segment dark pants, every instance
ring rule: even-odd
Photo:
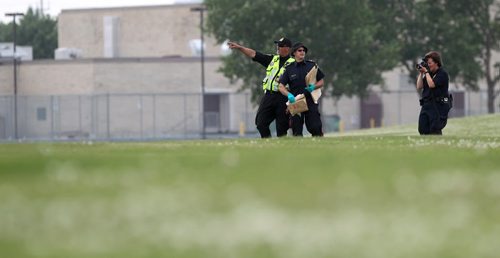
[[[278,137],[286,136],[289,128],[289,121],[288,116],[286,112],[286,107],[287,97],[283,95],[279,92],[273,92],[267,91],[262,98],[259,106],[255,120],[256,126],[262,138],[267,138],[271,137],[271,132],[269,127],[273,120],[276,120],[276,131]]]
[[[420,112],[419,119],[418,130],[421,135],[442,135],[442,129],[446,126],[447,122],[448,113],[449,109],[447,108],[446,104],[436,102],[432,101],[427,101],[422,103],[421,111]]]
[[[305,112],[295,115],[291,117],[292,128],[292,132],[294,136],[303,136],[303,126],[305,121],[307,130],[312,136],[319,137],[323,136],[322,125],[318,105],[314,103],[312,98],[310,95],[306,95],[306,99],[309,110]]]

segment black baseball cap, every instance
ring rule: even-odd
[[[274,43],[275,43],[280,47],[292,47],[292,43],[290,39],[284,37],[278,40],[275,40]]]

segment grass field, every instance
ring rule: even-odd
[[[281,258],[310,257],[499,257],[500,247],[500,115],[490,115],[460,119],[451,119],[443,137],[421,137],[416,134],[416,125],[359,131],[317,139],[309,138],[253,139],[155,142],[151,143],[40,143],[0,144],[0,257],[48,257],[73,258],[88,257],[117,258],[137,257],[224,258],[277,257]]]

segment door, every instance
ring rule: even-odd
[[[375,93],[371,93],[368,97],[363,98],[360,103],[361,105],[361,128],[381,127],[382,121],[382,102],[379,96]]]

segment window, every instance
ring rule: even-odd
[[[47,112],[45,107],[40,107],[36,109],[37,117],[37,121],[46,121],[47,119]]]

